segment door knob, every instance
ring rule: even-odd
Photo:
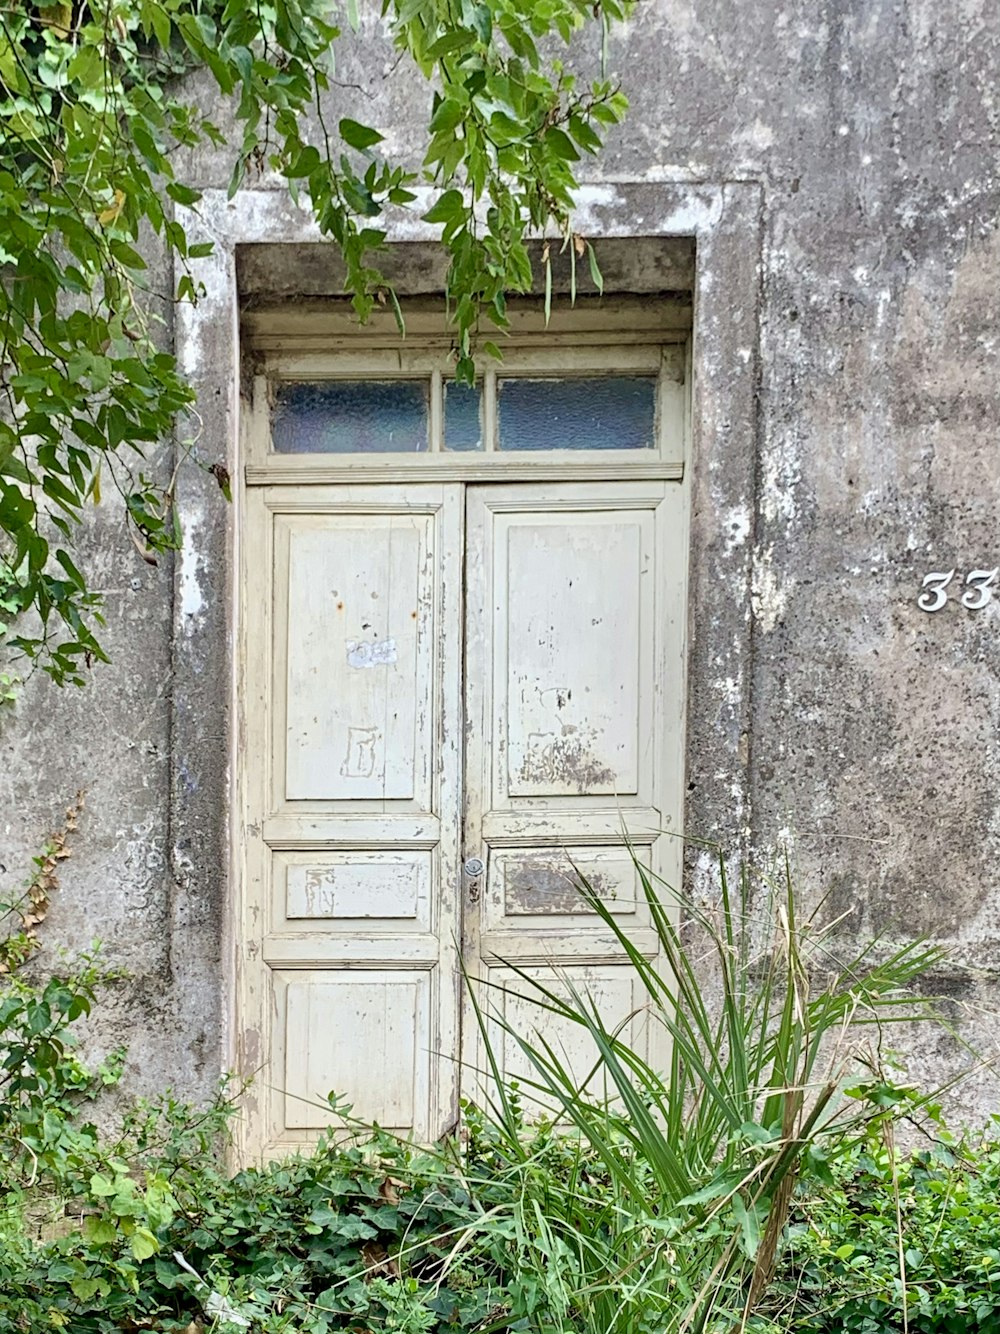
[[[466,875],[470,878],[477,878],[481,876],[484,870],[484,862],[479,858],[473,857],[466,860],[464,864],[464,870]]]

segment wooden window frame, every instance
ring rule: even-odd
[[[381,311],[367,324],[359,325],[342,300],[309,304],[299,310],[284,305],[255,310],[244,316],[243,331],[249,362],[246,384],[250,406],[244,425],[244,477],[248,487],[414,481],[476,481],[621,479],[682,481],[687,450],[690,306],[676,299],[617,298],[558,311],[546,328],[540,301],[520,302],[511,313],[511,334],[502,340],[503,362],[479,353],[486,400],[484,450],[446,451],[443,447],[443,389],[453,372],[450,336],[442,318],[441,302],[405,305],[406,336],[401,339],[394,318]],[[655,374],[657,376],[656,445],[651,449],[503,451],[497,447],[496,385],[506,375],[531,378]],[[348,379],[416,379],[426,379],[430,386],[429,448],[421,452],[373,454],[278,453],[271,448],[270,417],[275,383]]]

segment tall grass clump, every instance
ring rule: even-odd
[[[879,1054],[888,1027],[932,1016],[930,1004],[907,988],[941,959],[941,950],[918,942],[891,947],[880,941],[845,953],[833,930],[799,918],[790,873],[753,895],[745,873],[734,893],[721,863],[717,907],[705,911],[685,902],[681,928],[674,895],[636,861],[641,895],[659,944],[660,961],[651,962],[585,877],[579,879],[580,895],[640,979],[645,1025],[667,1039],[667,1067],[661,1070],[624,1037],[625,1025],[609,1026],[586,991],[556,970],[546,979],[509,963],[518,995],[530,997],[538,1015],[530,1033],[509,1024],[491,986],[471,983],[487,1058],[487,1116],[495,1172],[511,1181],[511,1202],[489,1220],[516,1252],[519,1281],[545,1294],[546,1334],[691,1334],[767,1326],[762,1315],[797,1184],[829,1174],[829,1163],[864,1139],[904,1101],[920,1101],[885,1078]],[[594,1049],[594,1068],[580,1081],[547,1033],[553,1019],[579,1026]],[[557,1172],[524,1131],[525,1114],[548,1116],[560,1166]],[[514,1088],[501,1075],[497,1035],[521,1053],[528,1072]]]

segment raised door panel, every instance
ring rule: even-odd
[[[520,1080],[529,1110],[539,1097],[531,1086],[540,1076],[518,1039],[522,1039],[554,1066],[563,1068],[575,1088],[599,1097],[604,1090],[599,1050],[592,1036],[582,1024],[555,1015],[538,1003],[549,1004],[545,993],[575,1005],[580,1001],[598,1015],[604,1032],[615,1035],[645,1056],[649,1025],[644,1012],[642,989],[633,970],[627,965],[592,964],[567,969],[525,968],[519,975],[502,968],[490,968],[487,975],[492,992],[497,998],[487,1025],[492,1049],[504,1078]],[[489,1080],[482,1082],[482,1092],[489,1093]],[[532,978],[539,984],[540,992],[533,989]]]
[[[498,515],[494,531],[494,679],[497,684],[495,731],[503,741],[497,752],[495,800],[537,797],[552,799],[629,797],[649,800],[650,763],[643,741],[649,736],[651,704],[648,643],[652,632],[650,599],[641,574],[648,559],[650,515],[641,513],[556,512]]]
[[[284,1071],[277,1093],[279,1119],[285,1132],[316,1132],[337,1123],[327,1098],[334,1093],[341,1107],[350,1106],[351,1115],[396,1131],[425,1134],[433,1073],[431,1060],[436,1035],[432,1034],[432,988],[430,971],[330,970],[276,973],[275,982],[278,1028],[275,1065]]]
[[[467,839],[489,849],[543,846],[581,849],[620,842],[623,830],[642,848],[655,844],[663,826],[669,689],[680,673],[665,670],[668,646],[675,664],[680,660],[680,627],[665,597],[666,584],[678,576],[665,556],[671,544],[664,483],[475,488],[469,499],[467,665],[469,824]]]
[[[432,884],[436,870],[432,850],[399,848],[382,850],[337,849],[275,853],[273,920],[277,929],[334,931],[339,935],[347,933],[392,933],[431,930]]]
[[[587,899],[592,895],[640,948],[651,944],[650,915],[632,853],[649,863],[650,847],[590,846],[567,843],[562,846],[500,847],[488,848],[486,886],[479,918],[481,952],[521,963],[556,958],[566,961],[581,957],[605,957],[621,952],[613,931],[602,921]]]
[[[435,582],[434,516],[429,514],[367,514],[283,515],[276,522],[276,559],[275,688],[285,708],[276,711],[276,806],[303,801],[346,802],[373,799],[429,810],[434,707],[433,663]]]

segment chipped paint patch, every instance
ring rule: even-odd
[[[740,681],[733,677],[717,678],[713,683],[713,689],[720,695],[723,702],[728,708],[733,709],[740,705],[742,694],[742,686]]]
[[[736,133],[734,137],[735,143],[745,150],[762,153],[771,148],[776,140],[773,128],[765,123],[758,117],[753,123],[744,127]]]
[[[597,739],[593,729],[584,729],[584,736],[565,727],[561,735],[554,733],[530,733],[527,740],[527,748],[518,777],[519,782],[528,786],[583,794],[602,791],[613,791],[616,783],[616,773],[591,752],[590,746]]]
[[[796,833],[790,826],[784,826],[777,831],[774,841],[774,854],[776,861],[786,860],[794,863],[796,852]]]
[[[360,669],[371,668],[382,665],[390,665],[397,662],[397,653],[396,642],[392,637],[380,641],[370,642],[349,640],[346,645],[347,664],[353,668]]]
[[[751,604],[754,618],[764,634],[770,634],[784,618],[793,581],[780,582],[773,566],[773,548],[769,547],[759,555],[754,567],[751,595]]]
[[[796,515],[795,495],[801,480],[801,460],[796,441],[786,439],[771,446],[765,451],[762,461],[761,490],[760,506],[762,515],[767,522],[792,521]]]
[[[184,539],[180,552],[179,585],[181,620],[184,633],[190,634],[198,629],[205,605],[201,584],[201,576],[204,560],[199,550],[198,536],[203,520],[200,512],[190,512],[185,516]]]
[[[727,511],[723,520],[723,531],[725,546],[725,555],[729,556],[746,543],[751,531],[751,514],[749,508],[745,505],[733,506]]]
[[[695,856],[691,872],[691,885],[693,898],[697,901],[710,901],[715,898],[719,867],[718,854],[711,849],[703,848]]]
[[[209,229],[196,224],[189,235],[189,242],[210,241],[217,247],[212,255],[197,261],[193,271],[200,290],[197,306],[184,301],[178,306],[176,347],[179,369],[191,381],[206,372],[206,344],[214,336],[216,322],[233,308],[235,282],[233,254]]]

